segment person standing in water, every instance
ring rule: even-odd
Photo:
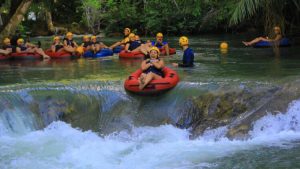
[[[175,67],[193,67],[194,65],[194,54],[193,50],[189,47],[189,41],[187,37],[185,36],[183,36],[179,38],[179,44],[182,48],[184,52],[182,62],[178,63],[173,63],[171,64]]]
[[[281,30],[279,26],[275,26],[274,28],[274,32],[275,36],[274,38],[264,37],[260,37],[256,38],[251,41],[243,41],[242,43],[246,46],[251,46],[261,41],[276,42],[280,41],[282,38],[282,34]]]

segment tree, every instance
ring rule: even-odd
[[[258,19],[262,18],[264,24],[265,30],[266,33],[270,33],[270,31],[276,24],[284,29],[288,24],[293,24],[294,20],[295,17],[299,17],[300,8],[300,4],[299,0],[292,0],[288,1],[284,0],[239,0],[234,9],[230,21],[230,25],[235,25],[239,24],[248,18],[255,17],[254,20],[258,20]]]
[[[0,34],[0,39],[4,39],[2,38],[7,37],[13,33],[14,33],[17,27],[21,22],[23,18],[25,13],[26,13],[30,6],[33,1],[34,0],[22,0],[19,4],[14,13],[8,22],[4,27],[1,33]]]

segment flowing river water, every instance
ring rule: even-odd
[[[173,89],[162,95],[149,97],[137,96],[126,92],[123,87],[124,81],[130,73],[136,70],[140,65],[141,60],[120,60],[117,55],[98,59],[55,60],[43,61],[10,61],[0,62],[0,169],[31,169],[35,168],[52,169],[188,169],[215,168],[300,168],[300,99],[290,100],[286,110],[281,112],[270,112],[263,117],[252,122],[253,127],[248,133],[250,137],[243,140],[226,138],[226,126],[213,129],[208,129],[202,134],[193,139],[190,138],[190,129],[179,128],[175,125],[182,113],[182,108],[186,100],[219,90],[232,90],[244,88],[250,89],[279,87],[287,83],[300,80],[300,48],[296,44],[288,48],[282,48],[278,51],[271,48],[262,49],[246,48],[241,43],[245,36],[222,35],[218,36],[207,35],[199,37],[190,37],[190,43],[195,52],[195,68],[173,68],[180,75],[180,83]],[[164,58],[167,66],[172,67],[170,63],[181,60],[182,53],[177,43],[177,38],[169,38],[170,45],[177,48],[177,54],[173,56]],[[225,39],[229,44],[229,51],[220,51],[219,45]],[[111,44],[115,39],[105,39],[105,43]],[[48,37],[34,38],[45,41]]]

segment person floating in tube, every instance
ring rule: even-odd
[[[247,42],[248,41],[242,41],[242,43],[246,46],[251,46],[261,41],[274,42],[278,42],[282,39],[282,35],[281,28],[278,26],[276,26],[273,28],[274,32],[274,38],[264,37],[258,37],[252,40]]]
[[[33,44],[26,42],[25,44],[24,39],[21,38],[17,40],[16,53],[36,53],[42,55],[44,59],[50,59],[50,57],[44,53],[43,49],[41,48],[39,48]]]
[[[159,58],[160,50],[156,47],[152,47],[150,50],[149,54],[149,58],[148,58],[141,63],[141,68],[143,72],[139,78],[139,89],[141,90],[150,83],[151,80],[155,79],[159,79],[163,78],[164,75],[162,70],[164,66],[164,62],[163,60]]]
[[[179,38],[179,44],[182,48],[184,52],[182,62],[178,63],[173,63],[171,64],[175,67],[193,67],[194,65],[194,54],[193,50],[189,47],[189,41],[187,37],[185,36],[183,36]]]
[[[128,37],[131,32],[130,28],[125,28],[123,34],[124,32],[124,38],[122,40],[115,43],[109,47],[112,51],[115,47],[120,46],[124,48],[126,44],[129,40],[129,38]]]
[[[10,54],[11,52],[12,54],[13,49],[13,45],[12,47],[11,42],[9,38],[5,38],[3,41],[3,45],[1,50],[0,48],[0,54],[6,55],[6,56]]]
[[[160,49],[165,49],[167,57],[168,55],[169,57],[169,46],[167,42],[163,41],[163,34],[160,32],[156,34],[156,41],[154,41],[152,42],[152,46],[155,46]]]

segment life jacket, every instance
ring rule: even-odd
[[[98,41],[94,42],[93,43],[91,40],[90,45],[94,45],[102,43]]]
[[[84,42],[82,43],[84,48],[86,48],[91,45],[92,45],[92,42]]]
[[[165,45],[168,43],[163,41],[162,43],[156,41],[152,41],[152,46],[156,46],[157,48],[161,48]]]
[[[28,48],[24,45],[18,45],[17,48],[18,46],[21,50],[22,51],[28,50],[26,49]]]
[[[64,48],[64,46],[60,44],[56,44],[58,45],[55,45],[55,52],[56,52],[60,49]]]
[[[162,77],[164,76],[162,69],[159,69],[154,66],[150,66],[149,68],[143,71],[143,73],[147,73],[146,74],[151,72],[156,74]],[[152,61],[148,61],[145,63],[149,63]],[[160,60],[159,58],[158,60]]]
[[[131,51],[139,47],[140,45],[141,47],[141,43],[138,41],[132,41],[128,42],[129,44],[129,50]]]
[[[5,45],[1,48],[4,50],[11,48],[13,49],[13,46],[11,45]]]
[[[75,45],[72,38],[72,40],[70,40],[66,38],[64,38],[64,42],[65,40],[67,42],[67,46],[71,46],[74,47]]]

